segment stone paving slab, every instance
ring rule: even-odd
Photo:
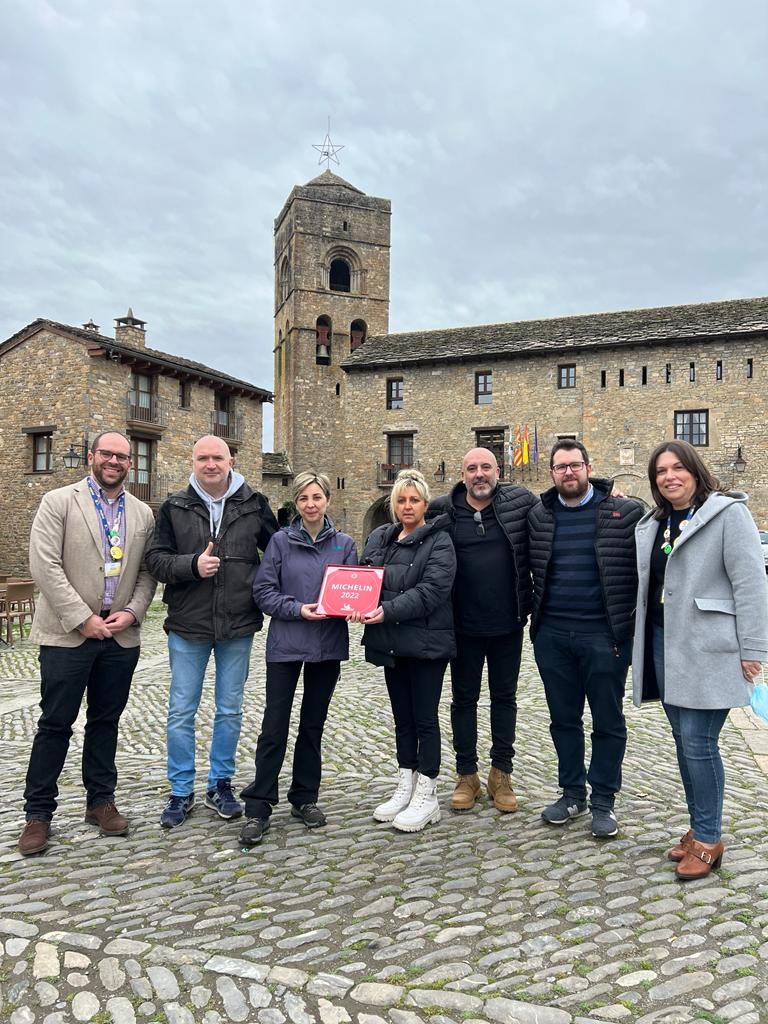
[[[765,781],[756,764],[767,729],[748,712],[734,715],[722,738],[727,768],[724,869],[699,883],[678,884],[663,851],[687,828],[670,733],[659,708],[627,709],[630,734],[617,838],[601,843],[591,838],[586,816],[561,829],[543,826],[538,813],[555,792],[556,771],[541,685],[528,647],[523,662],[515,775],[520,811],[501,816],[485,798],[470,815],[444,817],[421,834],[405,835],[371,821],[370,810],[390,791],[394,773],[392,723],[380,670],[365,664],[353,630],[353,656],[334,697],[324,742],[325,773],[321,799],[330,819],[327,828],[310,833],[280,805],[264,845],[245,854],[237,845],[238,822],[223,822],[199,803],[184,827],[165,833],[157,822],[165,798],[164,731],[168,678],[161,609],[154,607],[121,736],[119,805],[132,816],[132,832],[125,838],[100,838],[84,822],[79,767],[82,718],[75,729],[49,852],[23,860],[14,847],[22,821],[19,798],[36,719],[37,650],[25,642],[0,655],[0,787],[0,1023],[55,1024],[72,1021],[115,1022],[310,1024],[583,1024],[600,1020],[654,1024],[768,1021],[768,823]],[[263,633],[254,649],[236,782],[248,781],[264,698]],[[445,807],[452,784],[448,686],[442,702],[443,766],[438,792]],[[207,686],[201,714],[198,767],[204,772],[212,706]],[[487,704],[481,707],[480,750],[489,750]]]

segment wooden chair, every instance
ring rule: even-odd
[[[17,622],[20,638],[24,638],[24,627],[27,617],[32,619],[35,609],[33,582],[17,583],[7,583],[2,607],[0,609],[0,622],[5,622],[6,641],[9,645],[13,642],[12,631],[13,622]]]

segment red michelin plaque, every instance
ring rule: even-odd
[[[383,567],[378,567],[339,565],[327,565],[317,604],[317,613],[333,617],[346,617],[354,612],[368,614],[378,607],[384,571]]]

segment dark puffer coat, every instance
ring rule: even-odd
[[[210,641],[228,640],[247,636],[261,629],[264,616],[253,600],[251,592],[259,556],[258,549],[264,550],[278,526],[266,498],[244,483],[225,503],[222,520],[212,553],[221,559],[220,568],[214,577],[200,578],[196,570],[198,556],[203,552],[211,539],[209,512],[202,500],[192,487],[173,493],[162,505],[158,515],[154,536],[146,555],[146,565],[153,577],[165,585],[163,599],[169,609],[164,628],[189,640]]]
[[[366,626],[362,642],[366,649],[366,660],[379,665],[391,665],[395,657],[421,658],[426,660],[449,659],[456,654],[452,609],[450,597],[456,569],[455,551],[448,530],[449,520],[447,516],[441,516],[415,530],[401,541],[397,539],[401,529],[400,524],[380,526],[370,535],[361,560],[362,565],[384,566],[385,570],[380,602],[384,615],[383,623]]]
[[[519,622],[522,627],[531,611],[532,603],[532,591],[530,571],[527,516],[536,499],[527,488],[514,485],[499,484],[494,493],[491,504],[495,515],[510,544],[516,575],[516,590]],[[454,502],[456,494],[466,492],[466,486],[461,482],[454,486],[449,494],[436,498],[430,504],[426,516],[428,523],[438,516],[447,514],[449,518],[451,537],[455,521]]]
[[[635,526],[643,514],[642,506],[632,499],[612,497],[613,480],[590,478],[599,504],[595,544],[595,549],[607,620],[615,641],[620,644],[633,636],[637,585],[637,574],[635,548]],[[554,486],[541,495],[529,514],[530,554],[534,591],[530,633],[533,641],[539,628],[546,587],[548,565],[551,554],[555,528],[555,519],[552,507],[558,492]]]

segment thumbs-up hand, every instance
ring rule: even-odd
[[[212,540],[198,557],[197,564],[197,569],[198,575],[202,578],[208,578],[213,576],[217,573],[220,563],[220,559],[212,554],[214,545]]]

